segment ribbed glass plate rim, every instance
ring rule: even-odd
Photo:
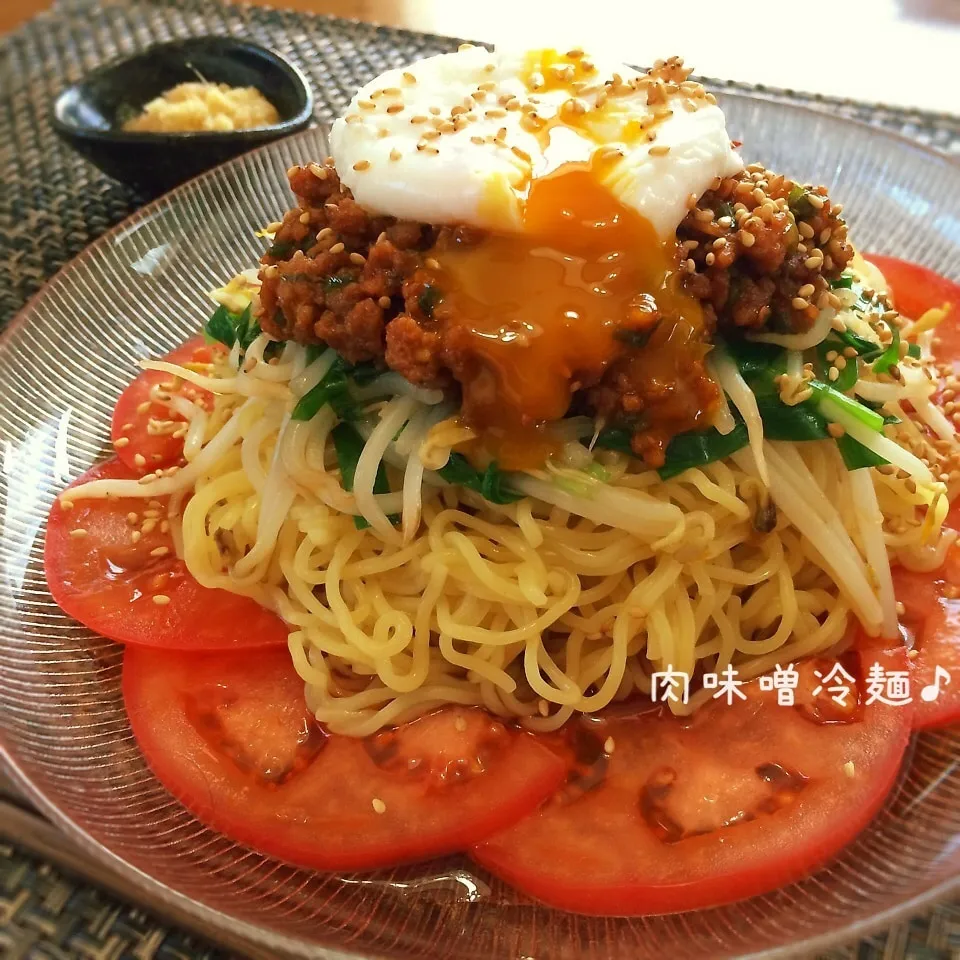
[[[371,960],[384,954],[346,952],[321,946],[241,919],[198,902],[163,883],[119,856],[72,820],[69,812],[47,797],[15,760],[4,729],[0,726],[0,758],[14,783],[29,801],[88,854],[146,893],[166,901],[216,931],[227,928],[255,944],[295,955],[330,960]],[[267,153],[316,133],[313,129],[250,151],[202,174],[145,205],[103,234],[50,278],[38,292],[34,294],[0,334],[0,354],[15,348],[11,342],[21,325],[29,323],[42,306],[44,299],[62,286],[93,257],[107,249],[115,239],[137,223],[178,202],[178,198],[221,176],[223,172],[244,165],[254,156]],[[755,960],[805,956],[876,932],[960,891],[960,872],[899,903],[850,924],[789,944],[742,955],[747,960]],[[857,120],[834,116],[823,110],[797,104],[786,104],[773,97],[724,91],[718,95],[722,103],[729,101],[747,105],[758,102],[790,113],[869,133],[880,145],[885,141],[907,148],[919,155],[960,172],[960,158],[951,157],[917,142],[907,136]]]

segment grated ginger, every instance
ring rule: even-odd
[[[235,88],[222,83],[202,82],[187,82],[178,85],[146,104],[141,113],[123,125],[124,131],[161,133],[202,131],[225,132],[268,126],[278,122],[279,115],[275,107],[254,87]]]

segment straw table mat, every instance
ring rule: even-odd
[[[300,65],[311,79],[317,101],[316,120],[329,120],[342,110],[355,88],[391,66],[455,47],[456,40],[318,16],[226,5],[215,0],[60,0],[53,9],[0,40],[0,326],[6,323],[56,270],[148,199],[109,180],[59,142],[49,125],[48,111],[54,97],[64,86],[106,61],[171,38],[210,33],[239,35],[273,48]],[[156,915],[146,903],[132,904],[118,879],[77,852],[63,836],[11,792],[0,777],[0,956],[6,960],[126,960],[219,960],[263,955],[241,942],[210,944],[184,918]],[[922,916],[827,956],[831,960],[960,960],[960,904],[943,904]],[[950,154],[960,157],[960,118],[715,81],[709,81],[714,90],[731,89],[830,111],[895,131]]]

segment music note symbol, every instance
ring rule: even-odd
[[[952,678],[949,672],[941,666],[937,665],[935,671],[935,678],[934,683],[924,686],[920,695],[922,700],[929,703],[935,701],[939,695],[941,680],[945,686],[950,684]]]

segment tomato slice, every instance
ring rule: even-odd
[[[535,809],[564,780],[565,761],[530,735],[509,728],[480,710],[453,706],[367,740],[323,734],[304,704],[303,685],[284,650],[269,650],[242,657],[210,653],[188,655],[128,646],[124,656],[123,692],[133,731],[149,765],[167,789],[203,822],[257,851],[300,865],[332,871],[376,868],[460,850],[512,824]]]
[[[893,570],[897,598],[907,607],[902,622],[913,638],[918,654],[911,664],[915,697],[915,724],[917,728],[936,727],[960,720],[960,604],[947,595],[960,585],[960,550],[953,548],[943,569],[934,573],[914,573],[901,568]],[[938,326],[934,342],[934,353],[940,361],[953,361],[955,369],[960,365],[960,285],[918,264],[883,255],[867,254],[867,258],[879,267],[890,285],[897,309],[910,319],[917,319],[928,309],[950,303],[952,313]],[[959,501],[953,505],[947,524],[960,530],[960,505]],[[936,670],[947,670],[949,681]],[[921,698],[922,690],[927,690],[928,701]]]
[[[960,599],[956,599],[960,582],[960,548],[953,547],[943,568],[932,573],[910,571],[898,566],[893,570],[895,593],[906,609],[900,621],[910,635],[917,653],[911,661],[912,686],[914,693],[914,728],[921,729],[940,727],[960,720]]]
[[[44,555],[45,574],[52,597],[66,613],[102,635],[118,642],[188,650],[245,648],[287,644],[288,629],[281,619],[249,598],[199,585],[175,555],[172,537],[162,528],[168,497],[149,501],[137,498],[76,500],[71,509],[64,509],[59,500],[54,501],[48,519]],[[138,474],[116,459],[92,468],[74,484],[100,479],[136,479]],[[141,533],[134,543],[134,531]]]
[[[845,654],[840,663],[856,680],[843,708],[823,689],[815,698],[816,668],[826,679],[834,661],[810,661],[797,665],[800,681],[796,706],[779,706],[776,691],[761,691],[757,680],[741,687],[747,700],[713,700],[683,722],[658,711],[595,720],[584,729],[606,747],[592,752],[599,761],[578,784],[569,784],[538,813],[472,850],[471,855],[490,871],[533,897],[560,909],[595,915],[643,915],[705,908],[769,891],[811,872],[854,838],[877,812],[895,779],[910,735],[910,706],[867,705],[866,672],[875,660],[888,670],[907,670],[905,649],[887,651],[879,646]]]
[[[111,422],[111,438],[116,454],[127,466],[141,473],[169,467],[182,462],[183,437],[174,435],[179,426],[186,422],[183,417],[150,396],[154,387],[202,404],[207,410],[212,409],[214,397],[210,392],[166,373],[148,370],[136,377],[118,399]],[[224,349],[221,344],[207,344],[202,337],[194,337],[163,358],[179,365],[211,363]]]
[[[960,285],[921,265],[896,258],[872,253],[865,257],[877,266],[885,276],[892,292],[895,306],[903,315],[911,319],[917,319],[928,309],[948,304],[952,306],[950,317],[940,326],[937,334],[941,341],[939,353],[945,356],[960,359]]]

